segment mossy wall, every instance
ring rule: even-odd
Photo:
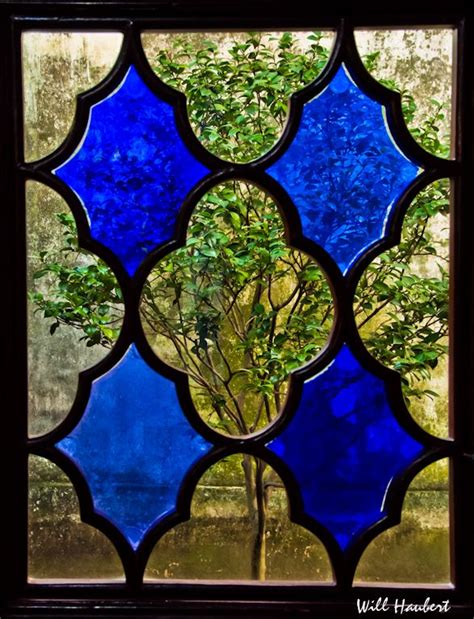
[[[26,159],[31,161],[49,154],[64,140],[73,122],[77,93],[91,88],[107,75],[116,60],[121,42],[121,34],[48,34],[31,32],[24,35],[23,48],[25,143]],[[87,348],[74,330],[62,326],[52,338],[49,332],[50,322],[29,307],[29,398],[30,434],[39,435],[52,429],[67,415],[75,396],[78,372],[96,363],[107,352],[98,348]],[[451,51],[452,37],[449,31],[398,31],[360,33],[357,38],[361,53],[382,50],[377,77],[392,77],[413,93],[418,104],[418,115],[430,113],[434,106],[433,99],[447,103],[445,124],[441,129],[449,134],[452,63]],[[33,465],[31,529],[33,575],[47,576],[52,557],[62,554],[63,537],[53,538],[59,528],[68,539],[66,545],[80,556],[82,534],[70,533],[78,526],[89,529],[86,555],[94,548],[107,559],[98,577],[119,577],[121,571],[113,550],[107,541],[98,541],[102,536],[79,522],[77,507],[72,491],[47,475],[44,468]],[[412,512],[400,527],[387,534],[394,550],[408,544],[411,559],[420,553],[427,558],[417,572],[421,581],[447,580],[447,518],[446,465],[441,465],[431,470],[422,480],[416,480],[407,500]],[[29,287],[34,288],[32,275],[39,266],[38,252],[61,246],[60,229],[54,214],[65,210],[66,205],[54,191],[32,181],[27,185]],[[233,522],[239,515],[240,488],[227,479],[228,488],[222,491],[223,476],[217,467],[208,487],[199,489],[196,500],[200,510],[195,516],[202,524],[211,517],[210,540],[218,526],[225,539],[235,530]],[[371,564],[362,568],[360,579],[416,580],[413,570],[407,575],[405,557],[388,565],[380,545],[373,544]],[[420,401],[418,415],[429,423],[436,406],[436,418],[447,419],[447,365],[442,364],[432,380],[441,396],[432,403]],[[319,567],[310,561],[315,580],[328,578],[327,564],[324,568],[323,551],[308,551]],[[149,576],[179,577],[180,570],[154,560]],[[166,39],[149,34],[145,42],[150,61],[158,48],[166,43]],[[208,510],[220,511],[216,504],[225,505],[227,514],[222,514],[217,526]],[[169,548],[178,550],[178,532],[169,535]],[[93,562],[87,561],[82,572],[86,578]],[[181,540],[189,540],[194,534],[190,528]],[[393,564],[405,565],[395,574]],[[275,577],[285,577],[275,566]],[[55,515],[48,525],[48,515],[52,511]],[[283,496],[280,504],[286,508],[286,500]],[[66,570],[65,576],[78,576]],[[439,233],[446,233],[442,222]],[[432,422],[432,431],[439,431]]]

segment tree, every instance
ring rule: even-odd
[[[262,190],[245,181],[227,181],[203,196],[190,221],[186,245],[161,260],[152,271],[144,287],[140,311],[148,342],[164,360],[188,373],[195,406],[206,422],[218,431],[233,435],[249,435],[273,421],[283,406],[290,372],[313,359],[327,340],[332,322],[332,297],[324,273],[310,257],[290,247],[285,239],[283,219],[277,205]],[[271,40],[258,33],[233,42],[224,57],[214,42],[201,42],[199,49],[186,37],[175,39],[173,48],[158,53],[155,69],[164,81],[183,90],[188,96],[188,114],[197,135],[206,147],[220,157],[242,162],[255,159],[276,143],[286,120],[288,98],[291,93],[317,78],[329,55],[318,33],[309,35],[304,53],[293,35],[286,33]],[[370,265],[362,277],[355,298],[354,313],[368,350],[385,364],[401,371],[407,399],[431,394],[419,381],[429,376],[446,350],[448,283],[444,247],[433,237],[430,218],[448,213],[447,187],[439,180],[418,195],[406,215],[403,241]],[[45,318],[52,318],[51,333],[64,324],[80,330],[87,345],[111,347],[118,336],[122,310],[122,293],[106,264],[89,256],[89,264],[76,265],[73,259],[86,253],[77,246],[73,217],[61,213],[65,242],[61,252],[42,252],[42,268],[35,275],[36,279],[49,278],[50,285],[46,292],[32,292],[32,299]],[[254,532],[252,578],[265,579],[265,541],[268,495],[278,482],[267,464],[251,456],[243,456],[248,509]],[[434,154],[446,156],[446,150],[437,133],[443,110],[441,104],[433,116],[412,131],[418,141]],[[435,258],[440,276],[427,278],[419,268],[425,258]],[[416,109],[412,96],[402,92],[404,112],[409,123]],[[365,59],[369,69],[378,61],[376,53]]]

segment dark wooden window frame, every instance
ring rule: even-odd
[[[300,0],[282,3],[265,0],[217,1],[158,0],[76,1],[0,1],[0,67],[1,203],[4,216],[1,247],[5,284],[2,308],[5,312],[2,354],[4,358],[3,429],[1,435],[2,523],[0,557],[4,573],[1,590],[3,614],[11,617],[132,616],[188,617],[193,616],[297,617],[311,614],[339,618],[357,616],[356,599],[388,598],[390,604],[401,597],[412,603],[423,603],[429,596],[432,602],[450,600],[449,616],[474,616],[474,456],[473,303],[474,247],[473,231],[474,188],[473,67],[474,53],[474,20],[463,2],[452,2],[440,12],[424,8],[421,2],[403,0],[374,10],[360,2],[352,11],[331,2],[327,7],[312,7]],[[277,29],[340,28],[341,19],[355,27],[453,26],[457,31],[456,94],[454,111],[456,119],[455,162],[449,169],[454,182],[451,237],[450,398],[453,445],[451,451],[451,511],[452,587],[418,586],[353,586],[344,578],[335,586],[319,585],[166,583],[140,586],[131,580],[126,584],[28,584],[27,578],[27,458],[30,447],[27,442],[26,252],[24,197],[25,170],[22,166],[22,132],[20,38],[22,30],[115,30],[126,32],[131,27],[153,29]],[[249,165],[245,176],[253,174]]]

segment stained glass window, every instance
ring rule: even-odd
[[[417,502],[411,482],[444,483],[452,442],[425,416],[420,424],[413,402],[433,391],[425,380],[446,352],[447,250],[436,237],[449,211],[449,194],[441,179],[452,176],[454,165],[432,128],[407,129],[413,99],[395,94],[395,84],[377,82],[363,65],[350,27],[334,33],[251,33],[223,34],[222,53],[214,39],[174,33],[163,48],[153,32],[124,37],[120,53],[77,98],[73,127],[53,153],[32,148],[25,167],[32,222],[45,204],[59,229],[54,246],[41,248],[41,237],[31,251],[31,325],[45,320],[50,341],[75,328],[75,341],[66,336],[61,352],[85,344],[91,356],[73,360],[70,375],[80,376],[52,420],[43,409],[30,415],[30,581],[61,578],[43,566],[35,540],[48,511],[45,497],[78,496],[82,521],[93,527],[109,566],[93,578],[125,580],[132,586],[169,579],[228,579],[304,581],[332,586],[355,579],[375,581],[373,565],[358,560],[398,519],[404,506]],[[437,537],[438,570],[419,578],[448,585],[447,486],[438,503],[446,537]],[[414,237],[400,237],[405,222],[411,221],[424,255],[413,268],[395,258],[413,246]],[[421,324],[411,348],[406,344],[400,307]],[[427,320],[409,296],[409,287],[432,309]],[[435,254],[441,275],[433,274],[423,257]],[[400,572],[391,581],[417,580]],[[376,279],[388,263],[391,268],[385,280]],[[28,32],[23,39],[25,60],[29,53]],[[71,571],[71,579],[85,577],[81,569]],[[246,58],[247,74],[235,70]],[[245,565],[237,565],[239,552],[246,556]],[[391,287],[399,294],[396,308]]]

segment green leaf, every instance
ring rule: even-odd
[[[217,257],[217,252],[214,248],[210,247],[202,247],[200,248],[199,249],[199,253],[207,257],[213,258]]]

